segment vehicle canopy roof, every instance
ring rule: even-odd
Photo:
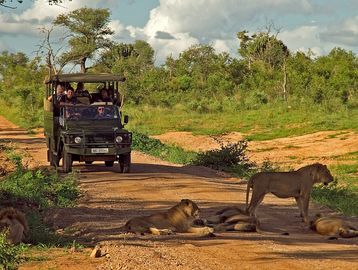
[[[111,81],[112,82],[123,82],[125,81],[125,77],[120,75],[114,74],[98,74],[76,73],[72,73],[70,74],[59,74],[50,76],[45,79],[45,83],[48,84],[54,82],[73,82],[94,83],[98,83]]]

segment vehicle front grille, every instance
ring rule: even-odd
[[[114,134],[104,134],[98,133],[100,134],[86,134],[85,137],[86,144],[90,144],[94,143],[96,144],[101,143],[105,143],[110,144],[114,143]]]

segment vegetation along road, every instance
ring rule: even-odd
[[[118,174],[115,167],[109,171],[101,163],[89,166],[75,165],[75,170],[79,172],[79,184],[83,194],[76,207],[53,209],[44,214],[52,228],[63,237],[67,237],[86,247],[72,252],[57,248],[36,249],[32,251],[34,257],[21,265],[20,269],[183,269],[253,269],[258,267],[265,269],[355,269],[358,263],[357,252],[357,239],[346,239],[330,240],[311,231],[301,222],[294,201],[290,199],[283,200],[268,195],[257,212],[264,230],[273,232],[283,230],[289,231],[290,235],[264,235],[256,233],[243,233],[233,232],[217,233],[215,237],[198,237],[187,235],[153,236],[139,236],[121,233],[119,229],[129,218],[138,215],[146,215],[172,206],[185,197],[197,202],[202,211],[202,218],[207,216],[223,206],[243,205],[246,185],[239,179],[202,167],[175,165],[135,151],[133,158],[133,172],[129,174]],[[0,139],[11,139],[17,147],[27,152],[32,158],[28,157],[30,164],[44,166],[48,165],[44,160],[46,148],[41,136],[27,135],[26,131],[18,128],[1,116],[0,121]],[[93,259],[89,257],[90,248],[99,243],[107,255],[101,258]],[[313,204],[311,208],[311,216],[317,212],[333,214],[328,208]],[[350,218],[353,222],[357,223],[357,218]]]

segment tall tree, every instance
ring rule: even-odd
[[[261,61],[269,65],[270,68],[274,68],[281,67],[284,63],[289,54],[288,48],[281,40],[277,39],[277,35],[272,35],[269,31],[265,32],[254,33],[253,35],[249,36],[247,31],[242,31],[237,34],[237,36],[240,41],[240,47],[238,51],[242,57],[248,61],[250,66],[252,62],[257,61]]]
[[[63,63],[67,63],[71,62],[80,66],[81,73],[85,73],[87,69],[86,64],[87,59],[91,59],[94,58],[96,52],[100,49],[105,48],[110,46],[111,42],[108,37],[108,36],[113,34],[113,31],[108,27],[110,14],[108,9],[93,9],[87,7],[75,10],[67,14],[61,14],[55,19],[54,24],[67,28],[71,32],[68,42],[70,47],[69,51],[62,54],[61,59]]]

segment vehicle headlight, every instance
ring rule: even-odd
[[[79,138],[78,136],[74,138],[74,142],[78,144],[81,143],[82,140],[80,136]]]
[[[117,136],[115,139],[116,143],[121,143],[123,140],[122,136]]]

